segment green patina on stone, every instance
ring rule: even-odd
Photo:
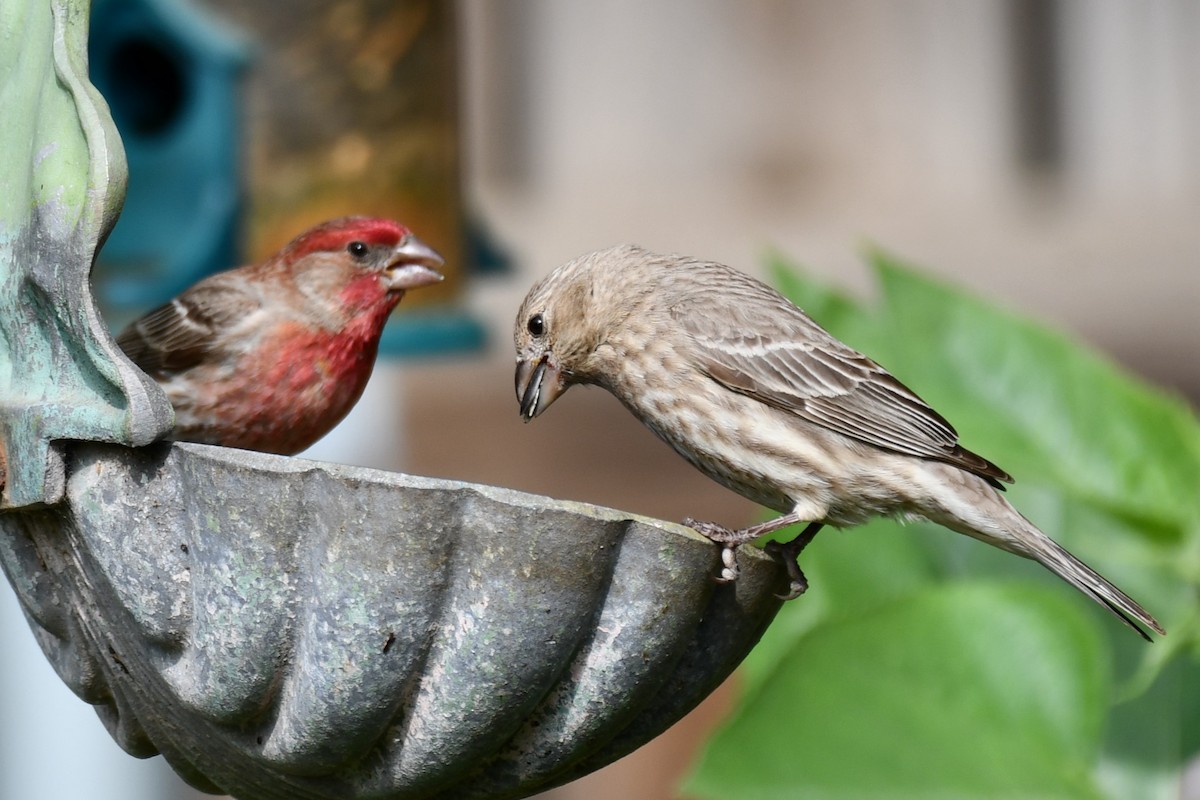
[[[117,218],[125,192],[126,170],[122,147],[105,102],[87,80],[87,2],[16,0],[0,4],[0,70],[7,78],[0,86],[0,149],[0,308],[0,439],[8,462],[0,508],[56,503],[62,496],[64,476],[59,441],[84,440],[143,445],[167,433],[173,422],[172,410],[158,387],[123,357],[101,320],[90,291],[89,275],[96,252]]]

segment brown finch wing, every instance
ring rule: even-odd
[[[802,311],[769,288],[739,274],[731,287],[735,305],[718,307],[709,299],[715,292],[694,295],[672,305],[671,314],[690,336],[697,365],[706,375],[723,387],[851,438],[893,452],[948,462],[990,480],[1011,482],[1011,477],[992,463],[958,445],[958,434],[948,421],[877,363],[831,336]]]
[[[117,336],[117,343],[129,358],[142,370],[152,375],[181,371],[197,365],[218,345],[223,331],[243,320],[262,305],[259,297],[239,282],[220,280],[225,276],[217,276],[194,286],[170,302],[151,311],[129,325]]]

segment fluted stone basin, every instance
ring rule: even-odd
[[[136,756],[162,753],[184,778],[201,789],[249,798],[379,798],[520,797],[568,781],[624,755],[671,725],[715,689],[752,647],[781,604],[773,595],[786,582],[776,564],[755,550],[741,554],[742,577],[731,586],[714,584],[719,552],[711,543],[682,526],[509,490],[197,445],[161,444],[139,449],[79,442],[68,447],[65,502],[53,507],[0,513],[0,557],[42,647],[68,686],[97,708],[116,741]]]

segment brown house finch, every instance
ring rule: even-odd
[[[130,324],[116,339],[131,361],[158,381],[175,409],[177,439],[283,454],[298,453],[319,439],[343,418],[359,398],[372,372],[382,330],[389,315],[408,290],[440,282],[442,258],[403,226],[391,220],[351,216],[326,222],[303,233],[266,261],[209,276],[168,303]]]
[[[723,581],[737,577],[734,547],[793,523],[809,523],[794,541],[766,545],[788,568],[791,584],[787,600],[800,595],[808,584],[795,559],[823,525],[851,526],[876,515],[926,519],[1039,563],[1107,608],[1149,640],[1136,620],[1164,634],[1161,625],[1131,598],[1042,533],[1007,502],[1000,491],[1011,478],[997,466],[960,446],[952,425],[883,368],[829,334],[772,288],[726,266],[624,246],[583,256],[558,268],[531,289],[518,312],[514,337],[517,351],[516,392],[526,422],[539,414],[573,384],[595,384],[608,390],[648,427],[708,477],[784,516],[737,532],[712,523],[687,522],[723,546]]]

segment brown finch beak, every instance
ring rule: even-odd
[[[409,235],[395,249],[386,270],[386,282],[389,291],[404,291],[438,283],[445,278],[438,270],[444,263],[444,259],[435,251],[415,237]]]
[[[567,389],[561,370],[549,353],[543,355],[536,361],[522,359],[518,361],[516,371],[516,392],[520,405],[520,413],[524,421],[528,422],[541,413]]]

